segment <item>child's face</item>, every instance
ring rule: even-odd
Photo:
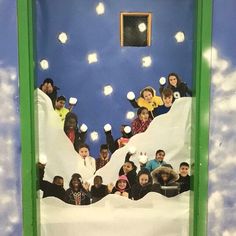
[[[48,83],[47,86],[47,93],[50,94],[53,92],[53,87],[51,83]]]
[[[163,96],[163,102],[166,107],[168,107],[172,106],[173,96],[172,95],[170,96],[165,97],[167,96]]]
[[[66,127],[67,127],[71,129],[75,129],[76,127],[76,120],[73,118],[71,118],[67,120]]]
[[[64,186],[64,180],[60,178],[56,178],[53,182],[55,184],[62,187]]]
[[[80,157],[81,155],[83,158],[87,158],[85,157],[89,156],[89,150],[85,147],[81,148],[79,150]]]
[[[45,94],[47,91],[47,83],[44,83],[41,88],[41,89]]]
[[[153,102],[152,101],[153,96],[151,92],[149,91],[144,91],[143,94],[144,101],[145,100],[149,103]]]
[[[102,185],[102,182],[101,178],[94,178],[94,185],[97,189],[98,188]]]
[[[189,171],[189,167],[187,166],[181,166],[179,169],[180,174],[182,177],[186,177],[187,176]]]
[[[156,158],[159,162],[163,161],[164,157],[165,157],[165,153],[164,152],[160,152],[156,154]]]
[[[132,170],[133,168],[131,163],[127,162],[123,164],[123,170],[125,174],[126,174]]]
[[[167,182],[169,178],[170,175],[167,173],[163,173],[162,172],[161,177],[164,182]]]
[[[72,183],[73,189],[77,190],[77,188],[78,190],[80,186],[80,182],[77,178],[73,178],[75,179],[72,179]]]
[[[144,109],[144,111],[143,109],[139,116],[139,119],[142,121],[147,121],[149,118],[149,114],[148,110]]]
[[[102,149],[100,152],[100,156],[104,159],[108,158],[109,153],[108,150],[109,149]]]
[[[172,76],[169,77],[169,81],[170,85],[174,86],[175,88],[177,85],[177,78],[176,77],[172,75]]]
[[[127,183],[125,180],[119,180],[117,185],[120,190],[122,190],[126,189]]]
[[[58,100],[60,101],[56,101],[55,107],[57,110],[61,110],[65,105],[65,101],[63,100]]]
[[[53,87],[51,83],[45,83],[41,86],[43,87],[41,88],[43,92],[48,93],[46,94],[51,94],[53,91]]]
[[[139,183],[141,186],[145,186],[148,182],[149,178],[147,174],[141,174],[139,178]]]

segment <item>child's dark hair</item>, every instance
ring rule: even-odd
[[[138,173],[137,178],[137,183],[139,183],[139,179],[141,175],[145,174],[148,175],[148,183],[152,184],[152,178],[151,174],[149,170],[145,168],[141,169]]]
[[[82,179],[82,178],[80,174],[76,173],[74,173],[71,178],[69,185],[70,188],[74,188],[73,187],[72,183],[73,179],[77,179],[80,183],[82,188],[82,182],[83,184]]]
[[[78,119],[76,114],[71,112],[68,112],[65,117],[64,128],[64,130],[66,133],[68,128],[67,125],[68,120],[73,119],[75,119],[76,123],[76,129],[78,129],[77,124],[78,126]]]
[[[138,107],[137,114],[139,116],[143,110],[147,110],[147,111],[149,110],[145,107],[140,107],[139,109]]]
[[[181,162],[179,166],[179,168],[183,166],[187,166],[189,169],[189,164],[186,162]]]
[[[181,82],[181,80],[179,76],[177,76],[179,75],[173,72],[169,74],[167,78],[168,78],[167,81],[168,81],[168,85],[170,85],[169,78],[171,76],[172,76],[176,77],[177,81],[177,87]]]
[[[55,100],[58,101],[65,101],[66,103],[66,97],[62,95],[60,96]]]
[[[173,91],[169,88],[165,88],[163,89],[161,94],[162,98],[165,97],[165,98],[168,97],[172,96],[173,98]]]
[[[81,148],[87,148],[90,152],[90,148],[89,145],[88,145],[84,143],[82,144],[80,144],[77,149],[78,152]]]
[[[100,153],[102,149],[103,151],[104,149],[108,150],[108,145],[106,144],[102,144],[100,147]]]
[[[94,181],[96,177],[96,179],[100,179],[102,183],[103,181],[103,180],[101,176],[97,175],[95,177],[94,176]]]
[[[67,120],[71,119],[75,119],[76,120],[76,124],[78,124],[78,119],[76,114],[71,112],[68,112],[66,115],[65,120],[65,124]]]
[[[136,172],[137,169],[137,167],[132,160],[131,162],[130,159],[130,158],[132,155],[129,151],[126,155],[124,163],[130,163],[132,166],[132,170],[133,168]]]
[[[156,155],[161,152],[163,152],[165,156],[165,151],[161,149],[159,149],[156,151]]]
[[[173,168],[171,164],[163,164],[162,167],[165,167],[169,168],[173,170]]]
[[[63,181],[63,177],[61,176],[54,176],[53,181],[54,182],[58,179],[62,179]]]
[[[50,83],[53,87],[54,83],[53,80],[50,78],[46,78],[43,82],[43,86],[45,83]]]
[[[126,162],[131,164],[132,165],[132,169],[136,171],[137,170],[137,166],[135,165],[133,161],[126,161]]]
[[[151,93],[153,97],[155,94],[154,89],[151,87],[147,87],[145,88],[141,91],[141,94],[140,94],[143,99],[144,97],[144,92],[147,91]]]
[[[137,167],[134,163],[135,162],[127,160],[123,163],[130,163],[132,166],[132,171],[135,171],[136,173]],[[124,175],[125,174],[123,168],[123,164],[119,171],[119,176]]]

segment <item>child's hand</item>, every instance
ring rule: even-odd
[[[88,191],[89,191],[90,184],[87,182],[85,182],[82,184],[85,190]]]
[[[127,192],[121,192],[120,195],[124,197],[127,197],[128,199],[128,195],[129,196]]]
[[[113,188],[114,188],[114,184],[113,183],[109,183],[111,184],[108,184],[107,189],[108,187],[108,192],[111,193]]]
[[[43,164],[39,162],[38,161],[37,165],[39,169],[44,169],[46,165],[47,164]]]

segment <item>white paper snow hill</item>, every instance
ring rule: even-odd
[[[150,193],[142,199],[138,201],[134,201],[115,195],[109,195],[97,203],[89,206],[75,206],[64,203],[57,199],[51,198],[41,200],[41,235],[55,236],[66,235],[76,235],[77,233],[90,236],[95,235],[116,235],[155,236],[160,234],[167,236],[188,235],[189,209],[189,194],[188,192],[169,199],[157,193]],[[150,160],[154,158],[156,150],[161,149],[166,151],[165,161],[171,164],[175,170],[178,170],[179,164],[184,161],[190,162],[191,144],[191,98],[182,98],[175,101],[170,111],[163,115],[156,117],[145,132],[133,136],[125,147],[117,150],[112,156],[110,162],[105,166],[97,171],[95,175],[101,175],[105,184],[112,182],[115,183],[117,179],[119,170],[124,162],[126,154],[131,147],[136,147],[136,153],[130,158],[139,167],[138,158],[140,152],[146,152]],[[65,187],[67,189],[72,173],[80,173],[85,180],[92,182],[94,176],[89,176],[85,167],[78,164],[78,154],[74,151],[74,147],[63,131],[60,119],[53,109],[50,98],[40,90],[36,89],[35,100],[38,113],[38,134],[39,140],[38,144],[39,154],[39,158],[47,157],[47,161],[45,179],[51,181],[55,175],[60,175],[64,177],[65,181]]]

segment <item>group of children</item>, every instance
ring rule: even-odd
[[[98,201],[109,193],[117,194],[131,199],[138,200],[148,193],[152,191],[160,193],[168,197],[174,196],[181,192],[189,190],[190,186],[190,178],[188,174],[189,165],[185,162],[180,164],[180,173],[179,175],[173,170],[171,165],[164,162],[165,151],[161,150],[157,150],[155,159],[148,161],[140,161],[140,170],[137,174],[137,168],[133,162],[129,160],[131,153],[126,154],[125,162],[119,172],[119,176],[115,185],[102,185],[102,176],[95,176],[94,180],[94,184],[90,189],[87,183],[83,183],[81,176],[77,173],[73,174],[68,189],[65,191],[63,187],[63,178],[56,175],[52,183],[43,180],[43,174],[40,175],[40,187],[44,192],[44,196],[53,196],[60,194],[59,198],[68,203],[76,205],[86,205]],[[57,97],[57,91],[58,89],[50,78],[45,79],[40,89],[48,95],[52,101],[53,107],[61,119],[64,132],[73,144],[75,150],[78,152],[79,164],[85,166],[90,176],[93,176],[98,169],[106,165],[110,159],[109,154],[126,144],[131,136],[145,131],[153,119],[157,116],[167,113],[170,109],[175,99],[189,95],[192,95],[191,91],[186,84],[182,82],[177,74],[173,73],[168,75],[167,84],[161,85],[160,90],[161,97],[155,95],[155,90],[151,87],[147,87],[142,90],[139,97],[136,101],[134,96],[127,96],[132,106],[138,108],[137,113],[137,117],[131,122],[131,129],[127,129],[125,125],[121,125],[121,137],[114,139],[112,135],[111,128],[104,128],[106,137],[106,144],[101,145],[100,150],[100,156],[96,159],[90,156],[89,152],[90,150],[89,146],[85,144],[87,128],[85,125],[78,127],[78,117],[72,111],[73,105],[70,103],[69,109],[65,108],[66,98],[62,96]],[[52,191],[50,190],[51,186],[54,186]]]
[[[140,170],[137,174],[137,166],[129,158],[134,154],[128,152],[125,158],[125,162],[120,169],[118,175],[115,185],[112,183],[105,185],[103,183],[102,177],[97,174],[94,178],[93,184],[91,187],[87,182],[83,182],[81,175],[78,173],[74,173],[71,178],[68,189],[65,191],[63,184],[63,179],[60,175],[54,177],[53,183],[43,180],[44,170],[45,165],[39,164],[40,188],[44,193],[43,197],[54,196],[70,204],[77,205],[86,205],[97,202],[109,194],[114,194],[134,200],[138,200],[144,197],[148,192],[156,192],[167,197],[173,197],[180,193],[190,190],[189,164],[185,162],[182,162],[179,167],[179,174],[174,170],[170,164],[168,164],[163,160],[165,155],[164,150],[157,150],[155,158],[140,166]]]
[[[111,129],[105,129],[106,141],[108,145],[111,152],[112,153],[119,148],[125,145],[128,141],[131,136],[140,133],[144,132],[148,127],[152,120],[157,116],[167,113],[170,109],[175,99],[177,99],[181,97],[192,96],[192,92],[185,83],[181,81],[180,77],[175,73],[170,73],[167,78],[167,82],[161,83],[160,81],[160,87],[159,91],[162,97],[156,95],[155,89],[149,86],[143,89],[140,93],[140,97],[137,99],[135,99],[135,95],[132,91],[127,94],[127,97],[131,105],[135,108],[137,108],[137,117],[133,120],[131,124],[131,128],[129,131],[125,131],[125,125],[121,125],[121,136],[115,140],[112,135]]]

